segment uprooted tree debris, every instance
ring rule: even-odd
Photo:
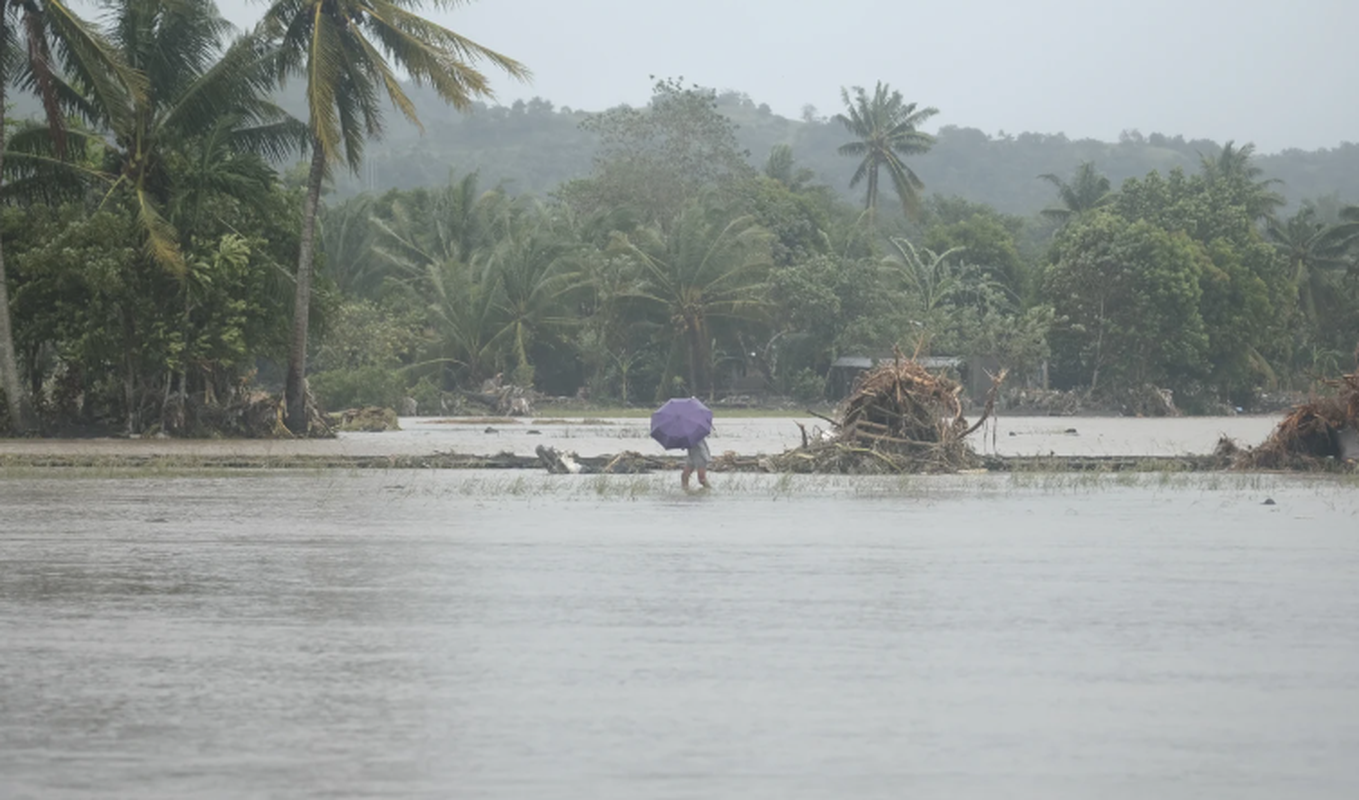
[[[296,438],[285,425],[286,405],[282,397],[263,391],[235,393],[228,402],[205,409],[200,414],[212,430],[225,437],[272,439]],[[306,416],[308,427],[307,438],[333,438],[335,433],[329,421],[318,405],[313,395],[308,391],[306,395]]]
[[[961,397],[963,386],[946,377],[928,372],[921,364],[898,353],[897,358],[862,375],[843,407],[828,436],[810,438],[804,428],[803,446],[769,458],[770,469],[779,472],[845,473],[940,473],[978,467],[982,462],[965,439],[982,426],[992,413],[998,391],[1006,375],[1004,370],[994,376],[981,416],[970,426],[965,418]]]
[[[1256,448],[1237,452],[1232,442],[1219,442],[1219,452],[1229,451],[1234,455],[1234,467],[1238,469],[1281,469],[1310,471],[1342,468],[1347,464],[1359,460],[1359,372],[1324,382],[1336,394],[1313,398],[1297,406],[1281,421],[1267,440]]]

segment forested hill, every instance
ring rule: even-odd
[[[588,175],[596,149],[595,137],[579,127],[587,113],[537,99],[508,106],[478,106],[470,113],[458,113],[424,90],[413,89],[426,134],[392,113],[384,139],[369,144],[367,165],[363,176],[341,176],[336,189],[346,195],[364,189],[410,188],[446,182],[451,169],[463,174],[478,169],[486,185],[502,182],[516,192],[547,193],[567,180]],[[1008,213],[1033,214],[1054,200],[1052,187],[1036,177],[1047,172],[1067,177],[1080,162],[1090,160],[1118,186],[1124,179],[1179,166],[1196,171],[1201,155],[1216,155],[1222,143],[1156,134],[1126,133],[1118,143],[1070,139],[1060,134],[989,135],[973,128],[948,125],[939,130],[937,143],[930,153],[910,160],[930,192],[961,196]],[[837,155],[836,148],[849,139],[841,125],[810,110],[801,121],[785,118],[735,92],[720,94],[719,107],[739,125],[738,134],[752,161],[760,166],[776,143],[791,144],[798,165],[812,169],[822,182],[849,194],[848,183],[855,161]],[[1359,144],[1347,143],[1331,149],[1255,155],[1266,176],[1282,180],[1281,190],[1290,202],[1338,194],[1340,201],[1359,202]],[[283,102],[297,113],[302,110],[294,86]]]
[[[469,113],[457,112],[422,87],[408,87],[424,124],[424,134],[395,112],[389,113],[383,139],[369,143],[363,175],[340,174],[335,188],[343,196],[365,190],[405,189],[446,183],[450,173],[480,172],[485,186],[503,182],[511,191],[546,194],[565,181],[588,175],[597,148],[594,136],[579,127],[589,113],[538,99],[506,106],[475,105]],[[909,161],[930,192],[988,204],[1003,212],[1024,215],[1035,213],[1053,201],[1053,188],[1036,176],[1049,173],[1067,177],[1081,161],[1090,161],[1118,187],[1123,180],[1177,167],[1196,170],[1201,155],[1216,155],[1223,143],[1159,134],[1125,133],[1117,143],[1039,133],[991,134],[956,124],[941,127],[933,150]],[[761,165],[775,144],[790,144],[799,166],[812,169],[820,181],[858,199],[847,186],[856,161],[838,156],[835,149],[849,139],[843,128],[825,115],[810,111],[799,120],[784,118],[736,91],[719,94],[719,108],[739,125],[738,134],[753,164]],[[1255,164],[1282,183],[1279,188],[1290,203],[1335,195],[1341,202],[1359,202],[1359,143],[1348,142],[1329,149],[1255,154]],[[284,91],[281,103],[296,115],[305,113],[298,85]],[[37,106],[24,94],[15,103],[16,116],[37,116]]]

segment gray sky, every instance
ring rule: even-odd
[[[526,63],[536,74],[530,86],[494,79],[500,102],[536,96],[579,109],[598,110],[623,102],[643,104],[651,93],[648,75],[679,76],[712,88],[738,90],[792,118],[808,103],[825,116],[840,110],[839,87],[886,81],[912,101],[941,109],[932,124],[976,127],[988,133],[1034,131],[1113,140],[1125,129],[1255,143],[1263,153],[1293,147],[1312,149],[1359,140],[1359,58],[1348,52],[1359,29],[1359,3],[1352,0],[1032,0],[953,0],[939,3],[854,0],[481,0],[456,10],[430,13],[431,17],[478,42]],[[257,20],[263,6],[256,0],[219,0],[226,16],[241,25]]]

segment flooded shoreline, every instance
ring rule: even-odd
[[[18,439],[0,440],[0,467],[35,468],[42,466],[196,468],[339,468],[404,467],[441,468],[536,467],[535,450],[540,445],[594,459],[630,450],[662,461],[675,459],[649,438],[646,419],[568,420],[522,420],[469,424],[426,418],[404,418],[402,431],[379,433],[346,433],[330,440]],[[1246,446],[1261,443],[1277,423],[1278,416],[1148,419],[1091,417],[999,418],[968,439],[978,454],[999,459],[1190,459],[1211,454],[1219,438],[1227,436]],[[710,441],[714,456],[730,453],[744,459],[779,453],[801,444],[800,423],[814,432],[826,423],[812,418],[719,418]]]

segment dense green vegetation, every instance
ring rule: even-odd
[[[456,389],[475,389],[488,379],[609,402],[648,403],[674,394],[756,391],[818,399],[836,355],[911,352],[968,356],[1011,368],[1011,386],[1074,389],[1110,401],[1168,388],[1182,408],[1207,412],[1251,404],[1264,388],[1300,388],[1350,365],[1359,335],[1359,215],[1348,187],[1359,186],[1359,153],[1350,144],[1329,153],[1257,156],[1251,147],[1128,135],[1115,145],[1035,135],[989,137],[967,129],[918,130],[934,113],[886,84],[845,90],[843,114],[786,121],[742,97],[661,79],[648,106],[587,114],[536,101],[503,108],[478,105],[491,89],[476,60],[521,77],[524,67],[380,0],[322,4],[279,0],[257,31],[234,39],[210,3],[113,0],[100,30],[53,2],[4,7],[6,89],[38,100],[38,117],[5,128],[0,283],[9,293],[0,322],[0,370],[12,428],[54,431],[83,426],[195,435],[223,429],[244,397],[287,389],[289,428],[306,430],[302,375],[324,406],[394,405],[411,396],[430,414]],[[428,136],[409,135],[417,107]],[[388,99],[402,116],[388,123],[380,112]],[[424,85],[396,82],[392,64]]]

